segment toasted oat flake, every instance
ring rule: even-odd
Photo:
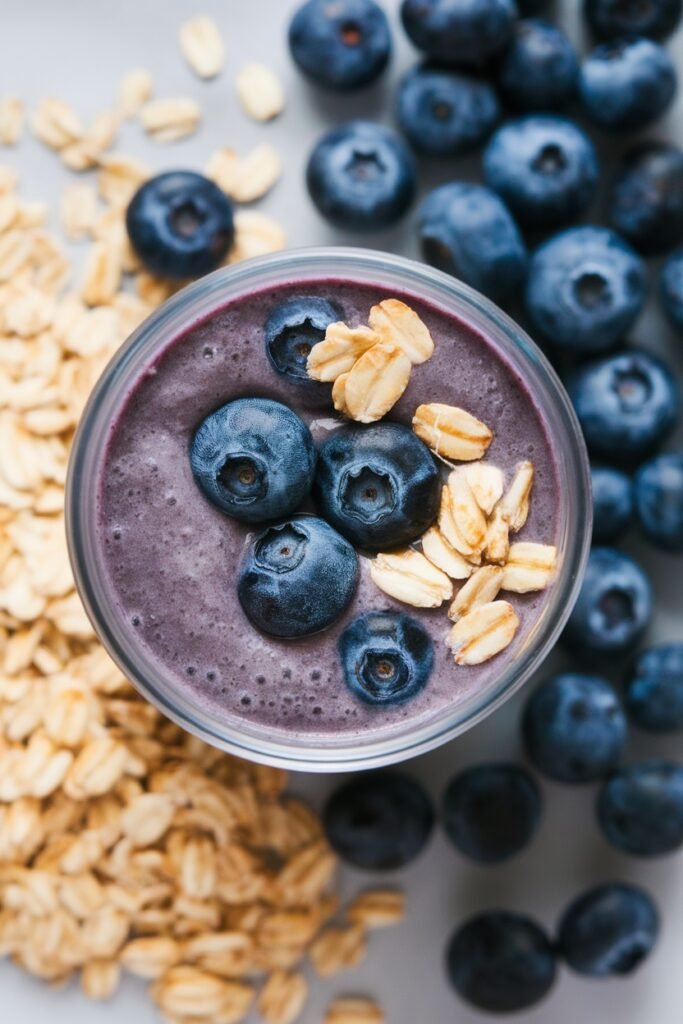
[[[405,916],[405,894],[398,889],[372,889],[360,893],[350,904],[347,909],[347,917],[351,922],[360,924],[367,929],[376,929],[391,926],[401,922]]]
[[[248,115],[258,121],[268,121],[279,115],[284,108],[285,102],[284,91],[280,81],[273,71],[265,65],[257,63],[249,63],[240,70],[236,80],[237,93],[243,108]]]
[[[10,146],[16,144],[20,139],[23,129],[25,113],[24,102],[17,96],[5,96],[0,101],[0,145]]]
[[[503,493],[504,487],[504,476],[502,470],[495,466],[485,462],[475,462],[467,466],[465,473],[475,499],[485,515],[490,516],[493,510]]]
[[[345,415],[349,415],[345,397],[346,383],[348,376],[348,371],[339,375],[333,383],[331,395],[335,410]]]
[[[480,459],[490,444],[493,436],[491,430],[482,422],[461,408],[439,403],[423,404],[418,407],[413,418],[413,430],[436,454],[448,459],[460,461],[468,461]]]
[[[125,945],[120,954],[121,963],[129,972],[139,977],[150,980],[159,978],[180,961],[182,954],[182,948],[180,942],[169,936],[155,935],[148,937],[142,937],[133,939]]]
[[[366,326],[350,327],[342,322],[334,322],[327,327],[324,339],[312,347],[307,360],[307,371],[309,376],[318,381],[329,382],[334,381],[340,376],[349,372],[360,357],[380,341],[379,336],[372,330]]]
[[[179,30],[179,37],[180,47],[183,55],[194,72],[201,78],[212,78],[219,74],[223,68],[225,59],[225,49],[220,31],[215,21],[207,16],[197,16],[185,22]]]
[[[229,150],[219,151],[219,155],[213,157],[207,166],[207,173],[234,201],[247,203],[260,199],[273,187],[281,175],[282,167],[280,156],[270,144],[261,144],[243,157],[238,157]]]
[[[70,144],[80,140],[84,134],[84,128],[80,119],[73,109],[65,102],[48,96],[40,101],[31,119],[31,124],[34,134],[44,143],[54,149],[59,150]]]
[[[475,498],[466,476],[464,467],[459,467],[450,473],[447,484],[442,494],[442,500],[439,518],[439,526],[441,531],[452,546],[463,555],[468,558],[476,557],[481,551],[486,540],[487,521]]]
[[[370,563],[370,574],[373,581],[381,590],[397,600],[416,607],[435,608],[452,597],[453,587],[449,577],[419,552],[409,547],[402,551],[379,555]]]
[[[434,344],[428,328],[413,309],[400,300],[389,298],[370,308],[369,324],[380,336],[383,341],[398,346],[408,357],[413,364],[419,364],[430,358],[434,350]]]
[[[280,970],[274,972],[269,976],[258,997],[257,1004],[258,1011],[267,1024],[294,1024],[299,1018],[305,1006],[308,995],[308,985],[303,975]]]
[[[97,1000],[108,1000],[114,995],[119,985],[121,973],[120,966],[115,960],[107,959],[93,960],[84,966],[81,977],[81,982],[84,993],[91,998]]]
[[[509,537],[510,530],[508,520],[499,502],[494,509],[488,522],[484,550],[484,556],[487,561],[502,565],[506,562],[510,548]]]
[[[345,387],[345,400],[349,415],[358,422],[369,423],[378,421],[396,404],[408,385],[411,371],[411,362],[401,349],[387,343],[379,343],[368,349],[354,364],[349,373]]]
[[[449,618],[456,622],[477,607],[495,600],[501,588],[503,580],[503,568],[493,565],[486,565],[477,569],[466,583],[461,587],[449,609]]]
[[[134,193],[151,174],[150,168],[140,161],[122,154],[115,153],[103,156],[99,162],[100,170],[98,176],[98,190],[101,198],[106,202],[116,206],[126,206]]]
[[[61,219],[66,236],[73,241],[89,236],[94,229],[97,213],[97,192],[90,183],[74,183],[67,186],[62,194],[61,207]]]
[[[557,554],[555,546],[529,542],[517,542],[510,546],[508,558],[503,570],[502,588],[507,591],[522,593],[544,590],[552,579],[556,566],[556,558]]]
[[[201,119],[201,110],[198,104],[192,99],[188,97],[152,100],[145,104],[140,111],[139,117],[145,131],[156,141],[161,143],[176,141],[194,133],[198,127]]]
[[[511,532],[518,532],[525,524],[528,517],[531,491],[533,486],[534,474],[534,468],[532,462],[526,461],[519,465],[513,479],[500,502],[501,511],[507,520]]]
[[[457,621],[448,634],[447,643],[453,652],[456,665],[476,665],[487,661],[505,649],[513,639],[519,625],[519,619],[512,606],[507,601],[495,600],[476,607]]]
[[[457,580],[463,580],[469,578],[474,569],[472,562],[468,560],[453,547],[442,533],[436,526],[429,529],[421,538],[422,551],[430,561],[452,579]]]
[[[383,1012],[376,1002],[368,998],[357,996],[342,996],[337,998],[328,1006],[324,1019],[324,1024],[384,1024],[385,1018]]]
[[[234,216],[235,238],[233,247],[229,255],[229,262],[231,263],[281,250],[286,246],[286,236],[282,227],[270,217],[260,211],[252,210],[237,210]]]
[[[118,95],[120,112],[124,118],[132,118],[136,116],[143,105],[149,101],[152,95],[153,85],[151,73],[147,69],[141,68],[135,68],[125,73],[120,82]]]
[[[316,973],[322,977],[329,977],[341,971],[358,965],[365,952],[366,942],[364,929],[359,925],[353,924],[346,927],[329,927],[322,931],[310,947],[310,958]]]
[[[92,247],[87,257],[81,291],[84,301],[90,306],[105,305],[112,301],[120,286],[122,273],[122,259],[120,249],[102,242],[97,242]]]

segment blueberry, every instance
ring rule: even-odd
[[[504,203],[494,192],[480,185],[455,182],[438,187],[428,194],[420,209],[419,230],[423,256],[428,263],[459,278],[496,301],[502,302],[517,293],[525,278],[527,263],[527,251],[518,227]]]
[[[620,470],[611,467],[593,466],[591,472],[593,511],[593,530],[592,537],[593,543],[602,544],[613,542],[625,532],[631,524],[633,517],[633,489],[630,477]]]
[[[570,120],[553,115],[529,115],[506,123],[494,133],[484,152],[484,177],[486,184],[500,194],[523,225],[546,228],[560,225],[574,219],[589,206],[595,194],[599,176],[599,168],[595,149],[585,133]]]
[[[597,805],[598,819],[608,841],[618,849],[636,856],[657,856],[673,852],[683,845],[683,766],[660,759],[653,759],[625,767],[614,773],[604,784],[599,794]]]
[[[356,546],[368,550],[384,550],[408,544],[417,539],[433,523],[439,508],[441,485],[439,470],[429,450],[409,428],[395,423],[384,422],[362,427],[343,427],[333,431],[320,450],[314,492],[322,515]]]
[[[579,72],[579,92],[585,115],[597,125],[605,129],[617,131],[640,129],[659,118],[671,103],[676,92],[677,78],[675,66],[666,51],[657,43],[645,38],[606,42],[597,47],[584,59]]]
[[[631,672],[625,688],[625,700],[627,711],[631,719],[638,727],[651,732],[664,733],[683,729],[683,643],[671,643],[653,647],[639,655]]]
[[[265,338],[266,352],[270,362],[276,371],[296,381],[304,381],[313,386],[306,369],[308,355],[313,346],[324,339],[327,325],[343,319],[343,312],[337,305],[322,297],[306,295],[297,295],[278,304],[270,314],[265,326]]]
[[[575,93],[578,76],[578,61],[574,47],[568,37],[560,28],[542,19],[526,19],[517,22],[512,39],[503,56],[498,75],[498,82],[501,94],[508,103],[521,110],[534,111],[552,110],[564,105]]]
[[[433,667],[433,648],[429,635],[420,623],[407,615],[390,611],[374,611],[361,616],[348,625],[339,639],[339,650],[346,684],[353,694],[365,703],[375,705],[396,705],[411,699],[426,686]]]
[[[238,595],[240,603],[249,620],[262,632],[282,638],[302,637],[324,630],[346,610],[355,593],[359,573],[357,556],[351,545],[323,520],[313,516],[301,515],[270,526],[250,544],[239,570]]]
[[[657,940],[659,929],[659,915],[651,898],[643,889],[622,883],[612,883],[593,888],[576,898],[564,912],[559,925],[558,942],[561,955],[571,968],[581,974],[593,977],[625,976],[633,972],[651,952]]]
[[[243,522],[258,523],[290,514],[310,491],[316,463],[316,453],[310,431],[297,415],[281,403],[261,398],[245,398],[233,401],[219,408],[204,419],[195,433],[190,450],[191,467],[196,481],[209,500],[230,516]]]
[[[530,841],[539,826],[541,814],[541,797],[539,789],[533,778],[524,769],[511,764],[499,763],[478,765],[464,771],[452,779],[445,792],[443,803],[443,822],[446,833],[452,842],[462,853],[476,861],[491,864],[505,860],[520,852]]]
[[[451,984],[461,997],[479,1009],[492,1013],[514,1012],[530,1007],[545,997],[555,981],[556,969],[555,955],[549,939],[541,927],[528,917],[503,911],[490,911],[471,918],[452,935],[447,952],[447,968]]]
[[[593,453],[619,463],[634,463],[642,460],[665,439],[677,422],[679,413],[679,397],[676,382],[670,369],[658,358],[643,351],[632,350],[587,363],[568,380],[568,389],[576,410],[589,450]]]
[[[494,88],[485,80],[463,73],[422,66],[418,66],[408,71],[400,81],[397,100],[397,116],[400,127],[415,149],[424,154],[437,157],[458,156],[478,147],[490,134],[500,117],[500,106]]]
[[[542,9],[548,6],[548,0],[516,0],[516,5],[520,16],[525,17],[538,14]]]
[[[178,279],[201,276],[214,270],[221,264],[234,239],[233,209],[230,200],[212,181],[200,174],[189,171],[173,171],[158,175],[146,181],[133,196],[126,213],[126,227],[131,244],[140,260],[150,271],[161,276]]]
[[[526,296],[527,311],[533,326],[547,343],[579,352],[601,352],[614,346],[632,326],[643,308],[646,296],[647,282],[644,264],[630,246],[615,233],[605,228],[584,226],[568,229],[550,239],[535,252],[530,263]]]
[[[683,11],[683,0],[584,0],[584,14],[593,32],[600,38],[609,39],[638,36],[645,36],[656,39],[661,39],[671,35],[678,25]]]
[[[650,621],[652,610],[652,588],[648,577],[642,568],[630,557],[611,548],[597,547],[591,551],[584,580],[565,632],[565,639],[573,652],[580,658],[609,660],[629,652],[640,640]]]
[[[640,526],[647,539],[663,550],[679,553],[683,552],[683,451],[660,455],[642,466],[635,479],[635,501],[637,518]]]
[[[294,13],[289,28],[289,44],[291,55],[301,71],[318,84],[335,91],[349,91],[368,84],[378,78],[387,66],[391,52],[391,36],[388,21],[382,8],[373,0],[309,0]]]
[[[416,47],[435,59],[447,65],[475,62],[500,50],[506,43],[511,35],[517,10],[514,0],[403,0],[401,7],[401,17],[405,30]]]
[[[342,860],[356,867],[367,870],[394,870],[405,866],[420,854],[432,833],[435,817],[431,801],[421,784],[410,776],[401,773],[384,771],[367,773],[343,785],[332,794],[323,811],[323,822],[328,841]]]
[[[550,678],[533,693],[526,704],[523,719],[523,736],[527,752],[533,764],[540,772],[557,781],[574,784],[588,783],[604,776],[617,765],[628,733],[626,719],[616,693],[609,683],[599,677],[574,673],[565,673]]]
[[[665,251],[683,240],[683,151],[669,144],[647,142],[634,147],[623,156],[612,186],[610,200],[610,221],[613,227],[625,237],[641,252],[649,254]]]
[[[678,331],[683,332],[683,249],[679,249],[668,257],[662,268],[660,282],[660,298],[663,310],[670,322]]]
[[[406,212],[414,197],[416,186],[414,161],[403,141],[390,129],[370,121],[353,121],[339,126],[326,133],[315,146],[307,164],[307,184],[312,200],[322,215],[338,227],[356,230],[371,230],[389,226],[399,220]]]

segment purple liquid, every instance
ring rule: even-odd
[[[361,559],[361,581],[354,601],[341,621],[328,630],[301,641],[282,641],[259,634],[246,618],[236,597],[236,571],[251,535],[249,528],[226,517],[203,496],[192,478],[188,453],[191,438],[199,422],[219,405],[238,397],[259,395],[279,400],[299,412],[320,444],[338,420],[329,400],[329,388],[314,389],[313,397],[273,370],[264,351],[263,325],[274,306],[294,294],[319,294],[340,304],[348,324],[366,323],[370,306],[388,296],[384,290],[336,281],[310,282],[254,293],[235,301],[172,341],[138,380],[112,429],[98,487],[98,531],[104,568],[110,584],[111,607],[153,656],[160,675],[189,690],[206,710],[235,727],[246,721],[288,734],[344,734],[350,738],[405,727],[406,720],[422,725],[498,677],[528,635],[548,594],[502,595],[512,603],[522,621],[515,641],[501,655],[478,667],[456,667],[444,641],[450,626],[446,605],[431,612],[405,607],[382,594],[370,580],[367,560]],[[495,432],[486,459],[504,470],[508,481],[519,462],[530,458],[536,470],[529,522],[516,538],[553,544],[558,532],[559,470],[543,418],[526,386],[495,348],[473,327],[412,295],[393,293],[413,306],[429,327],[436,346],[433,358],[413,370],[410,385],[389,417],[409,425],[416,406],[426,401],[464,406]],[[435,657],[433,673],[425,690],[404,706],[373,708],[353,698],[344,684],[337,651],[338,636],[348,622],[361,612],[393,606],[419,618],[432,635]]]

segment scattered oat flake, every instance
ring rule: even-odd
[[[246,203],[260,199],[271,190],[281,175],[282,167],[281,160],[276,150],[268,144],[261,144],[245,156],[237,160],[230,189],[225,190],[235,201]]]
[[[95,189],[90,183],[74,183],[67,186],[62,194],[61,205],[61,220],[66,236],[71,240],[79,240],[92,234],[97,214],[97,194]]]
[[[403,920],[405,915],[405,894],[397,889],[374,889],[359,893],[349,905],[346,912],[348,918],[351,922],[360,924],[367,929],[377,929],[395,925]]]
[[[240,70],[236,80],[237,93],[243,108],[249,116],[258,121],[266,121],[271,120],[280,114],[284,108],[285,102],[284,91],[280,81],[273,71],[263,64],[255,63],[249,63]]]
[[[25,114],[24,102],[16,96],[7,96],[0,99],[0,145],[11,146],[17,144],[20,139],[23,130]]]
[[[231,263],[281,250],[286,246],[286,236],[282,227],[274,220],[265,214],[255,210],[237,210],[234,215],[235,237],[234,243],[228,258]]]
[[[449,619],[457,621],[479,606],[494,601],[500,591],[503,581],[503,570],[500,566],[492,565],[486,565],[477,569],[460,589],[449,609]]]
[[[308,985],[305,978],[300,974],[279,970],[273,972],[268,978],[259,995],[257,1002],[257,1009],[267,1024],[294,1024],[299,1018],[305,1006],[308,995]]]
[[[153,90],[152,76],[148,70],[141,68],[135,68],[125,73],[120,82],[118,95],[119,101],[119,108],[123,117],[130,119],[135,117],[143,105],[150,100]]]
[[[69,145],[82,139],[84,132],[83,124],[73,109],[66,102],[48,96],[40,101],[31,119],[32,129],[37,138],[53,149],[60,150]]]
[[[396,404],[408,385],[410,377],[411,362],[401,349],[388,343],[378,343],[366,351],[353,365],[345,384],[345,402],[349,415],[358,422],[367,423],[379,421]]]
[[[383,341],[396,345],[403,350],[413,364],[423,363],[430,358],[434,350],[434,343],[428,328],[414,310],[399,299],[386,299],[371,308],[369,315],[369,324],[380,336]]]
[[[161,143],[179,140],[193,133],[197,128],[201,120],[201,110],[198,104],[192,99],[188,97],[173,98],[153,100],[144,105],[139,114],[140,120],[146,132],[156,141]]]
[[[185,22],[179,30],[179,43],[183,55],[194,72],[201,78],[212,78],[219,74],[223,68],[225,60],[225,48],[219,28],[213,19],[205,15],[195,17]]]
[[[100,170],[98,176],[98,190],[101,198],[106,202],[116,206],[126,206],[134,193],[151,175],[151,169],[141,161],[123,154],[116,153],[103,156],[99,162]]]
[[[383,1012],[376,1002],[368,998],[356,996],[342,996],[335,999],[328,1007],[325,1015],[323,1024],[384,1024],[385,1018]]]
[[[413,417],[412,425],[415,432],[436,454],[445,458],[460,461],[468,461],[480,459],[484,455],[494,436],[486,425],[464,409],[440,403],[420,404]]]
[[[385,593],[397,600],[415,607],[435,608],[452,597],[453,589],[450,579],[421,553],[410,548],[400,551],[378,554],[370,564],[370,576],[377,587]]]
[[[307,360],[307,373],[313,379],[324,382],[333,382],[341,375],[349,372],[361,356],[380,341],[379,336],[367,326],[351,327],[342,322],[335,322],[328,325],[324,339],[313,346]]]
[[[502,600],[495,600],[476,607],[457,621],[448,635],[447,643],[453,652],[456,665],[477,665],[489,660],[507,647],[513,639],[519,625],[518,616],[510,604]]]

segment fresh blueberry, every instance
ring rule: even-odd
[[[613,183],[610,199],[610,221],[613,227],[631,242],[639,251],[649,254],[665,251],[683,240],[683,151],[669,144],[648,142],[634,147],[623,156]]]
[[[523,719],[523,736],[529,758],[539,771],[557,781],[574,784],[588,783],[604,776],[617,765],[628,733],[626,719],[616,693],[609,683],[599,677],[574,673],[565,673],[550,678],[533,693],[526,704]]]
[[[339,639],[339,648],[346,685],[354,695],[367,704],[378,705],[396,705],[411,699],[426,686],[433,667],[433,647],[429,635],[420,623],[409,616],[391,611],[374,611],[361,616],[348,625]]]
[[[355,593],[359,573],[357,556],[351,545],[323,520],[303,514],[272,525],[255,538],[248,549],[239,570],[238,595],[240,603],[249,620],[262,632],[282,638],[302,637],[324,630],[346,610]]]
[[[560,28],[542,19],[526,19],[517,22],[512,39],[503,56],[499,71],[498,82],[501,94],[508,103],[521,110],[534,111],[551,110],[563,106],[575,93],[578,76],[578,61],[574,47],[568,37]]]
[[[506,123],[494,133],[484,152],[484,177],[487,185],[499,193],[523,225],[546,228],[560,225],[574,219],[589,206],[595,194],[599,177],[599,167],[594,147],[585,133],[571,121],[554,115],[529,115]]]
[[[633,520],[633,490],[631,478],[622,471],[611,467],[593,466],[591,472],[593,511],[593,543],[604,544],[613,542],[627,530]]]
[[[278,304],[269,316],[265,326],[265,338],[266,352],[270,362],[276,371],[294,380],[312,383],[306,370],[308,356],[312,347],[324,339],[326,330],[329,324],[343,319],[343,312],[337,305],[322,297],[306,295],[297,295]]]
[[[443,822],[446,833],[452,842],[462,853],[476,861],[489,864],[501,862],[520,852],[530,841],[539,826],[542,808],[540,791],[535,781],[524,769],[512,764],[500,763],[477,765],[464,771],[452,779],[445,792],[443,803]]]
[[[475,148],[487,139],[500,117],[500,106],[494,88],[485,80],[463,73],[418,65],[403,76],[399,85],[397,103],[397,116],[400,127],[415,149],[421,153],[437,157],[458,156]]]
[[[441,487],[439,470],[428,448],[408,427],[386,422],[367,426],[343,427],[333,431],[320,450],[314,492],[322,515],[356,546],[368,550],[386,550],[411,543],[433,523],[439,507]]]
[[[514,0],[403,0],[401,7],[401,17],[405,30],[415,46],[434,59],[447,65],[468,64],[478,61],[502,49],[510,37],[517,12]]]
[[[660,282],[660,298],[663,310],[673,327],[683,333],[683,249],[679,249],[668,257],[662,268]]]
[[[647,731],[662,733],[683,729],[683,643],[671,643],[653,647],[638,656],[625,688],[625,703],[630,718],[639,727]]]
[[[641,461],[665,439],[677,422],[679,413],[679,396],[676,381],[670,369],[658,358],[644,351],[631,350],[588,363],[575,372],[568,382],[568,389],[576,410],[589,450],[594,454],[618,463],[634,463]]]
[[[455,182],[438,187],[428,194],[420,209],[419,232],[424,260],[430,264],[459,278],[496,301],[503,302],[519,291],[525,279],[527,263],[527,251],[521,234],[511,214],[497,194],[481,185]]]
[[[433,830],[435,817],[431,800],[420,783],[412,777],[401,773],[381,771],[363,774],[338,788],[328,801],[323,812],[323,823],[329,843],[343,861],[365,870],[393,870],[403,867],[415,859],[424,848]]]
[[[318,84],[335,91],[349,91],[368,84],[378,78],[387,66],[391,52],[391,36],[388,21],[382,8],[373,0],[309,0],[294,13],[289,28],[289,44],[291,55],[301,71]]]
[[[179,279],[202,276],[214,270],[220,265],[232,243],[234,236],[233,209],[230,200],[212,181],[200,174],[189,171],[173,171],[158,175],[146,181],[133,196],[126,213],[126,227],[131,244],[142,263],[152,272],[164,277]]]
[[[525,17],[538,14],[544,8],[548,6],[548,0],[516,0],[516,5],[520,16]]]
[[[650,581],[644,570],[630,557],[611,548],[597,547],[591,551],[584,580],[565,632],[565,639],[573,652],[580,658],[609,660],[629,652],[638,643],[648,626],[652,612],[652,590]]]
[[[640,526],[647,539],[664,550],[679,553],[683,552],[683,451],[660,455],[642,466],[635,479],[635,501],[637,518]]]
[[[310,490],[315,469],[316,453],[310,431],[297,415],[281,403],[261,398],[246,398],[233,401],[219,408],[204,419],[195,433],[190,450],[191,467],[196,481],[209,500],[230,516],[243,522],[258,523],[288,515],[293,512]]]
[[[646,296],[647,282],[644,264],[631,247],[615,233],[605,228],[584,226],[568,229],[544,243],[532,256],[527,281],[526,302],[528,314],[533,326],[547,343],[578,352],[601,352],[613,347],[632,326],[643,308]]]
[[[683,12],[683,0],[584,0],[584,11],[586,19],[596,36],[606,39],[616,39],[625,37],[642,36],[659,39],[669,36],[677,27]]]
[[[585,115],[597,125],[605,129],[617,131],[629,131],[641,129],[661,116],[673,100],[677,85],[677,76],[675,66],[666,51],[657,43],[645,38],[637,38],[604,43],[596,47],[584,60],[579,71],[579,92]]]
[[[488,911],[470,919],[455,932],[450,941],[447,952],[447,970],[452,986],[461,997],[479,1009],[495,1013],[514,1012],[530,1007],[545,997],[555,981],[556,961],[552,945],[543,929],[527,916],[502,911]]]
[[[338,227],[356,230],[373,230],[391,225],[403,216],[414,198],[416,183],[414,161],[403,141],[390,129],[370,121],[354,121],[339,126],[326,133],[315,146],[307,165],[307,185],[312,199],[321,214]]]
[[[561,919],[558,932],[558,942],[561,955],[571,968],[581,974],[593,977],[625,976],[632,973],[651,952],[657,940],[659,929],[659,915],[651,897],[642,889],[626,884],[612,883],[596,887],[582,894],[569,905]]]
[[[625,767],[614,773],[604,784],[599,794],[597,806],[598,819],[608,841],[618,849],[636,856],[657,856],[672,852],[683,845],[683,765],[660,759],[653,759]]]

